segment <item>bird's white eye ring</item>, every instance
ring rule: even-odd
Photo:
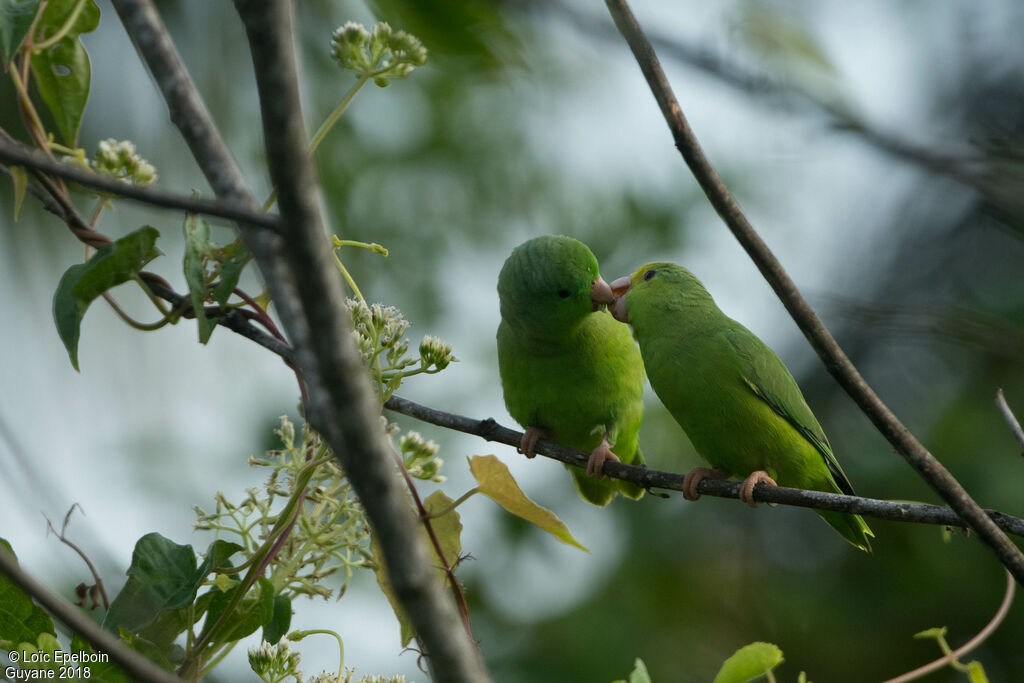
[[[657,270],[651,269],[644,273],[643,278],[644,281],[648,281],[657,275]]]

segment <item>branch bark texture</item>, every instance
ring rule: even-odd
[[[431,563],[416,520],[392,462],[391,448],[382,429],[379,407],[351,335],[339,275],[331,260],[327,238],[318,209],[317,180],[306,150],[308,143],[302,124],[291,37],[291,4],[283,0],[239,0],[235,3],[248,35],[256,73],[269,166],[279,197],[282,232],[275,236],[243,222],[238,225],[265,278],[294,351],[294,358],[309,388],[309,421],[324,434],[343,466],[365,509],[381,545],[394,591],[412,621],[436,681],[488,681],[488,675]],[[259,206],[246,187],[241,172],[224,145],[210,117],[175,52],[151,0],[113,0],[118,13],[166,99],[171,115],[217,195],[257,211]]]
[[[873,391],[808,304],[782,266],[746,218],[736,201],[704,154],[675,97],[654,51],[625,0],[605,0],[616,25],[631,49],[672,133],[676,146],[710,202],[776,293],[829,371],[883,435],[936,492],[954,509],[992,550],[1020,584],[1024,586],[1024,555],[986,514],[942,464],[915,438]]]
[[[890,501],[793,488],[758,485],[754,490],[754,500],[761,502],[857,514],[883,520],[962,527],[970,526],[952,509],[944,506]],[[491,418],[479,420],[438,410],[393,395],[385,404],[386,409],[438,426],[478,436],[486,440],[517,447],[521,442],[524,433],[502,426]],[[604,464],[604,473],[611,477],[628,481],[642,488],[682,491],[683,475],[609,461]],[[589,454],[541,439],[537,445],[536,453],[567,464],[585,468]],[[726,498],[739,499],[740,482],[708,479],[700,481],[697,489],[700,494]],[[986,514],[1004,531],[1024,537],[1024,520],[996,510],[985,510]]]

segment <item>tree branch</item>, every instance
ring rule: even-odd
[[[803,297],[780,263],[745,217],[735,200],[705,156],[674,95],[655,54],[625,0],[605,0],[617,27],[631,49],[666,120],[678,149],[712,205],[757,266],[832,375],[854,400],[882,434],[922,477],[978,534],[1020,583],[1024,586],[1024,555],[983,511],[949,472],[906,428],[872,390]]]
[[[427,657],[434,681],[489,681],[485,667],[431,561],[421,531],[394,469],[391,444],[381,426],[380,405],[370,386],[363,361],[353,339],[340,275],[334,264],[319,210],[318,182],[307,149],[308,141],[302,122],[292,40],[292,4],[286,0],[234,0],[245,27],[254,64],[269,167],[283,221],[285,238],[280,253],[287,282],[268,280],[309,390],[309,420],[328,440],[366,510],[381,547],[392,588],[409,617]]]
[[[238,221],[244,221],[252,225],[274,231],[279,231],[279,217],[259,211],[253,212],[249,208],[228,200],[201,199],[177,194],[150,187],[143,187],[127,184],[119,180],[86,170],[76,165],[54,161],[44,154],[19,143],[0,130],[0,162],[32,169],[65,179],[104,193],[152,205]]]
[[[390,446],[380,428],[380,412],[351,336],[338,272],[334,269],[316,203],[316,181],[305,149],[307,144],[299,110],[291,41],[290,6],[284,2],[238,2],[238,6],[250,38],[257,77],[271,174],[279,193],[285,240],[240,221],[241,233],[263,274],[295,352],[295,360],[309,387],[309,420],[322,432],[343,464],[380,540],[394,589],[428,652],[435,681],[487,681],[486,673],[430,563],[415,519],[390,467]],[[178,56],[151,0],[113,0],[114,6],[167,101],[172,117],[218,197],[234,198],[251,211],[260,206],[248,191],[240,170],[228,152]]]
[[[1024,555],[974,501],[959,482],[925,448],[896,417],[863,378],[809,305],[774,255],[744,215],[733,197],[703,152],[687,122],[658,60],[625,0],[605,0],[616,26],[628,43],[670,129],[681,154],[712,205],[757,266],[823,362],[828,371],[857,403],[863,412],[903,457],[972,528],[1014,575],[1018,583],[1024,585]]]
[[[840,100],[823,97],[797,82],[782,82],[729,61],[713,50],[692,45],[659,31],[647,31],[649,41],[659,53],[700,71],[739,91],[752,96],[757,103],[769,102],[795,104],[809,112],[814,111],[824,116],[827,124],[837,130],[852,133],[877,150],[934,174],[948,177],[1011,209],[1020,210],[1019,199],[993,186],[990,175],[990,161],[980,154],[970,155],[936,151],[930,147],[910,141],[875,125]],[[585,33],[603,38],[621,38],[614,29],[594,16],[564,2],[544,1],[543,7],[558,13]]]
[[[114,634],[104,629],[82,610],[46,587],[20,568],[16,559],[4,548],[0,546],[0,571],[16,585],[32,597],[44,608],[90,644],[95,651],[105,653],[134,680],[149,681],[156,683],[183,683],[182,679],[164,670],[124,643]]]
[[[969,527],[950,507],[925,504],[899,502],[784,487],[757,485],[754,490],[754,500],[761,502],[857,514],[884,520],[961,527]],[[524,433],[502,426],[491,418],[479,420],[434,409],[398,396],[392,396],[385,404],[385,408],[431,424],[477,436],[489,441],[518,447]],[[682,491],[684,475],[664,472],[607,460],[603,471],[611,477],[628,481],[642,488]],[[535,452],[570,465],[585,468],[589,454],[541,439]],[[726,498],[739,499],[740,482],[706,478],[700,482],[697,489],[700,494]],[[1010,533],[1024,537],[1024,520],[996,510],[985,510],[986,514],[1001,528]]]
[[[997,390],[996,399],[996,403],[1014,436],[1022,448],[1022,454],[1024,454],[1024,430],[1009,406],[1001,388]]]

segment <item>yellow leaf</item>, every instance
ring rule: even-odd
[[[493,455],[469,457],[470,468],[479,485],[480,492],[488,496],[507,511],[533,524],[550,533],[563,542],[589,552],[587,548],[575,540],[564,523],[551,511],[538,505],[526,496],[513,478],[506,465]]]
[[[20,214],[20,210],[27,191],[27,174],[24,168],[15,166],[9,167],[11,177],[13,182],[15,199],[14,204],[14,219],[16,223]]]
[[[451,567],[456,564],[461,553],[461,540],[460,535],[463,528],[459,514],[451,507],[454,501],[441,491],[437,491],[423,501],[424,508],[430,513],[435,513],[446,509],[450,510],[444,514],[429,521],[443,553],[445,562]],[[375,570],[378,583],[389,602],[399,621],[401,630],[400,635],[402,647],[407,646],[414,636],[414,631],[411,623],[394,594],[386,569],[380,547],[375,535],[371,539],[371,550],[376,566]],[[424,526],[421,530],[431,552],[431,564],[437,567],[442,581],[447,578],[443,568],[443,564]]]

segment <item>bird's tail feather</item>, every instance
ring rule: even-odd
[[[871,549],[869,537],[874,537],[873,532],[864,520],[858,515],[849,514],[830,511],[817,511],[820,516],[849,542],[856,547],[870,553]]]

